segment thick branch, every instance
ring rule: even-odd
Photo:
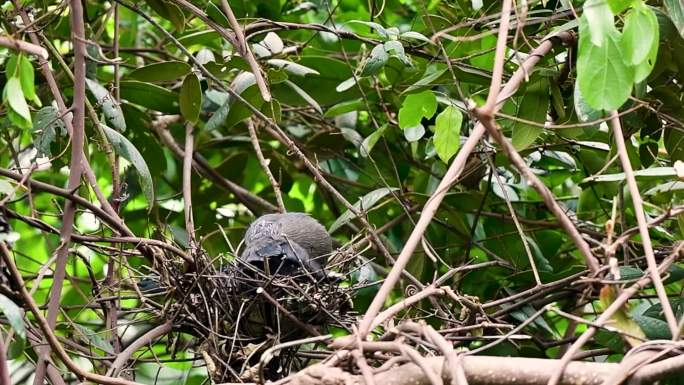
[[[83,9],[80,0],[72,0],[71,5],[71,20],[74,57],[74,84],[72,109],[73,113],[71,143],[71,158],[69,167],[68,190],[77,191],[83,171],[85,132],[85,91],[86,61],[85,32],[83,20]],[[69,252],[69,247],[75,218],[76,206],[72,200],[66,200],[64,210],[60,235],[60,244],[56,252],[56,261],[52,286],[48,302],[47,325],[54,330],[59,311]],[[39,351],[39,357],[36,366],[36,374],[34,380],[34,385],[40,385],[44,381],[50,350],[42,347]]]
[[[29,54],[36,56],[43,59],[48,59],[48,52],[42,47],[38,45],[15,39],[8,36],[0,36],[0,46],[1,46],[13,49]]]

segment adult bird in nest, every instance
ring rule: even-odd
[[[305,272],[317,277],[325,277],[323,269],[332,250],[333,244],[332,239],[324,227],[317,221],[305,213],[292,212],[280,214],[269,214],[261,216],[250,225],[244,237],[245,248],[240,256],[241,260],[256,267],[270,275],[292,275]]]

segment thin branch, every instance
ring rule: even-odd
[[[255,78],[255,81],[265,102],[269,102],[271,99],[271,95],[261,71],[261,69],[249,47],[249,43],[246,41],[244,32],[242,27],[237,20],[227,0],[221,0],[221,7],[228,19],[229,23],[235,34],[237,43],[236,48],[245,61],[247,62]]]
[[[192,205],[192,168],[194,149],[194,137],[193,132],[194,126],[191,122],[186,122],[185,127],[185,140],[183,160],[182,181],[182,188],[184,207],[184,217],[188,246],[193,256],[196,246],[195,232]]]
[[[680,332],[677,325],[677,321],[668,298],[666,290],[660,277],[648,229],[648,224],[644,213],[643,204],[643,200],[639,192],[635,177],[628,154],[619,118],[616,111],[612,111],[610,121],[622,167],[625,174],[627,184],[632,200],[647,264],[651,279],[661,304],[665,318],[669,327],[673,339],[678,339]]]
[[[525,252],[527,256],[537,285],[541,285],[542,284],[533,254],[529,245],[529,241],[524,233],[523,229],[516,212],[512,205],[511,201],[501,179],[501,178],[491,157],[487,156],[488,163],[492,169],[492,172],[496,179],[497,183],[500,187],[501,191],[503,194],[505,203],[513,221],[517,232],[524,247]]]
[[[501,86],[504,68],[504,63],[506,59],[506,49],[508,33],[508,27],[510,20],[510,16],[513,0],[503,0],[500,22],[500,26],[498,35],[492,74],[488,96],[485,104],[486,105],[482,108],[490,114],[493,114],[496,106]]]
[[[491,137],[497,142],[504,152],[506,156],[533,188],[538,192],[545,204],[556,217],[562,227],[570,237],[573,242],[583,257],[587,266],[592,274],[597,272],[599,268],[599,264],[591,249],[559,203],[555,199],[554,195],[548,188],[531,170],[524,160],[509,141],[504,137],[492,115],[482,109],[476,109],[475,112]]]
[[[218,186],[234,194],[236,198],[246,206],[249,210],[258,215],[264,212],[273,212],[277,211],[277,207],[239,185],[227,179],[214,170],[200,154],[195,152],[193,158],[193,168],[200,174],[213,182]],[[152,123],[152,129],[157,135],[163,144],[169,148],[177,157],[183,159],[185,153],[182,147],[175,140],[166,127],[167,123],[162,118]]]
[[[0,335],[0,383],[5,384],[11,384],[10,380],[10,376],[9,369],[7,363],[8,362],[6,353],[7,351],[1,333]]]
[[[258,160],[262,168],[266,174],[273,189],[280,212],[284,213],[286,210],[279,184],[273,175],[269,167],[267,159],[265,158],[260,146],[254,123],[250,118],[247,122],[250,138]]]
[[[159,338],[171,332],[173,327],[171,322],[168,321],[148,331],[136,339],[120,353],[116,357],[107,371],[107,376],[113,377],[117,377],[123,368],[124,365],[134,353],[144,346],[150,345]]]

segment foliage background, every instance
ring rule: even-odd
[[[358,253],[358,272],[349,279],[369,285],[355,293],[354,307],[362,316],[400,251],[457,152],[477,122],[474,106],[485,107],[492,75],[502,3],[497,1],[343,0],[333,2],[285,0],[230,1],[251,51],[247,54],[220,1],[85,1],[84,5],[87,91],[84,150],[98,187],[134,236],[159,240],[195,254],[200,247],[217,266],[228,264],[253,216],[277,210],[280,198],[287,211],[305,211],[323,223],[348,250]],[[583,256],[542,200],[494,140],[483,139],[469,158],[463,174],[450,189],[404,271],[425,285],[461,266],[476,266],[441,282],[481,306],[481,314],[467,318],[461,305],[450,304],[454,319],[443,320],[426,300],[400,314],[403,318],[423,319],[436,328],[485,322],[525,326],[518,334],[483,352],[488,355],[556,358],[587,328],[566,313],[593,320],[613,301],[609,291],[646,274],[645,249],[637,230],[637,214],[608,119],[610,111],[619,110],[628,158],[635,175],[657,261],[661,261],[684,236],[682,193],[684,186],[684,113],[681,87],[684,71],[684,11],[681,1],[550,1],[517,3],[508,35],[503,77],[505,82],[543,39],[569,30],[577,39],[568,45],[557,44],[526,77],[518,92],[502,105],[495,122],[572,220],[604,268],[594,282],[586,278]],[[27,178],[67,189],[72,143],[61,110],[39,66],[42,60],[5,42],[1,50],[3,99],[0,134],[0,200],[11,230],[4,234],[12,243],[12,256],[38,305],[49,303],[62,222],[64,198],[37,188],[25,189]],[[141,303],[128,281],[143,279],[156,267],[134,250],[136,244],[111,242],[120,232],[88,208],[77,207],[72,234],[104,237],[96,242],[72,237],[53,330],[80,364],[100,373],[106,371],[105,357],[118,354],[136,335],[161,321],[149,312],[140,311]],[[2,4],[2,37],[27,41],[32,33],[49,56],[50,71],[68,107],[75,98],[71,7],[66,1],[11,1]],[[602,329],[585,347],[591,360],[619,362],[634,344],[624,333],[648,340],[673,338],[654,289],[649,287],[634,297],[608,330]],[[205,383],[208,374],[189,335],[175,333],[139,350],[134,379],[144,383]],[[38,352],[31,342],[42,335],[17,292],[16,282],[5,272],[0,279],[3,336],[13,383],[31,383]],[[682,320],[681,265],[674,263],[664,281],[676,319]],[[482,329],[453,340],[458,347],[473,349],[511,329]],[[416,286],[406,279],[385,300],[387,307],[415,293]],[[75,193],[101,207],[92,180],[84,176]],[[194,170],[184,184],[182,146],[193,145]],[[265,82],[254,78],[252,55]],[[370,240],[376,232],[387,253]],[[112,311],[120,326],[112,334]],[[537,312],[549,303],[558,311]],[[514,295],[536,287],[521,300]]]

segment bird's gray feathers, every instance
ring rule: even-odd
[[[322,225],[305,213],[287,213],[285,214],[268,214],[260,217],[250,225],[245,235],[245,248],[240,257],[244,262],[263,264],[265,260],[270,264],[269,269],[273,271],[284,261],[288,262],[289,267],[281,267],[280,273],[288,274],[283,269],[289,270],[293,266],[301,266],[310,271],[320,271],[325,265],[328,256],[332,250],[332,241],[330,236]]]

